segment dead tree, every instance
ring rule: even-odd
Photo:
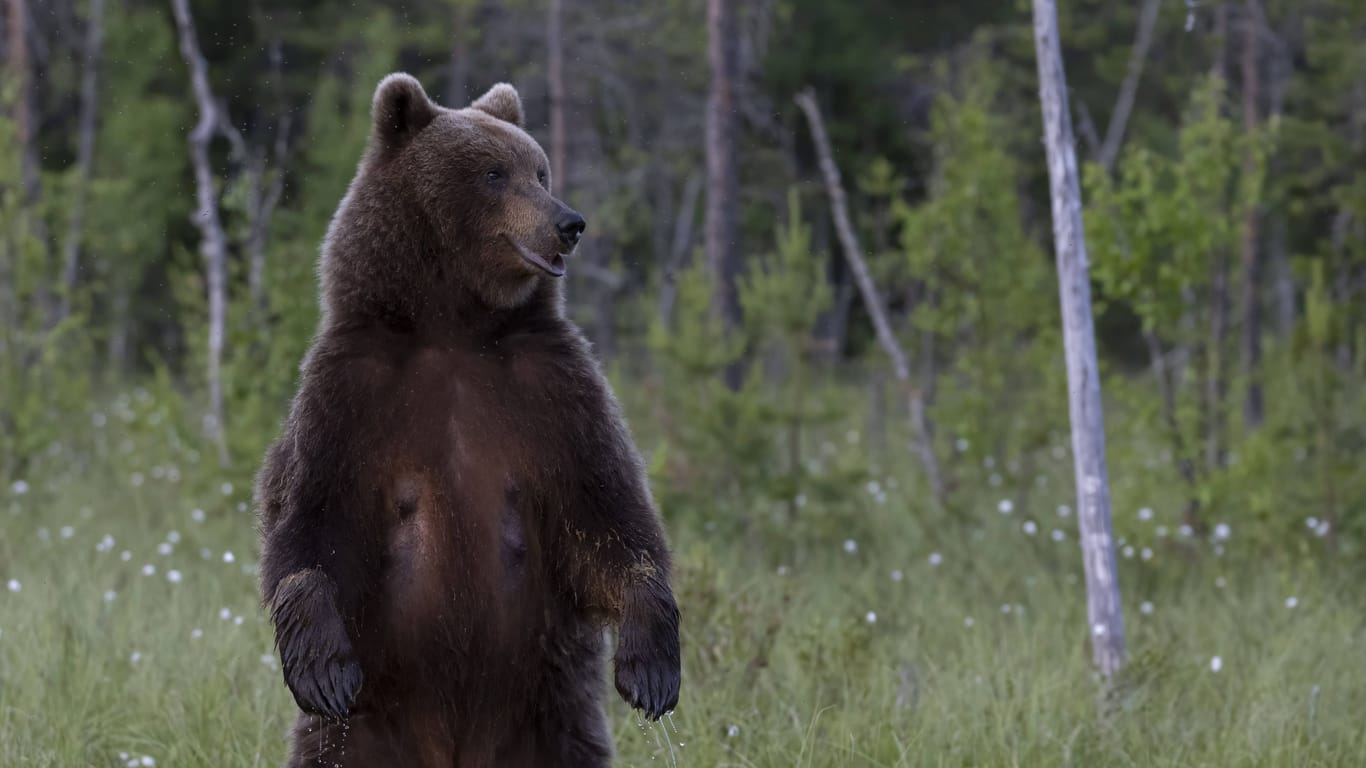
[[[1263,416],[1262,390],[1260,376],[1261,340],[1261,261],[1259,249],[1260,211],[1255,202],[1251,201],[1243,215],[1241,234],[1242,295],[1241,299],[1243,319],[1241,352],[1243,372],[1247,379],[1244,404],[1244,425],[1250,428],[1261,424]],[[1256,0],[1247,0],[1244,22],[1241,63],[1242,79],[1242,115],[1248,144],[1244,151],[1242,171],[1245,180],[1257,174],[1257,151],[1252,142],[1258,129],[1260,89],[1260,46],[1261,28]]]
[[[708,57],[710,77],[705,126],[705,140],[707,180],[705,219],[705,252],[708,266],[715,281],[713,305],[727,334],[736,332],[741,320],[738,286],[739,192],[736,142],[738,105],[735,92],[735,80],[737,57],[736,12],[734,0],[707,0]],[[741,368],[733,365],[726,372],[727,383],[734,388],[740,384]]]
[[[84,229],[84,218],[88,189],[92,173],[98,103],[97,79],[103,30],[104,0],[90,0],[85,41],[83,47],[83,65],[78,126],[77,177],[74,189],[67,232],[63,246],[62,293],[59,299],[57,321],[61,322],[70,316],[80,269],[80,250]]]
[[[187,138],[196,181],[197,210],[193,221],[201,233],[200,252],[204,262],[208,295],[209,317],[207,371],[209,395],[209,412],[205,419],[206,434],[217,446],[221,464],[228,464],[221,366],[226,328],[228,242],[220,219],[215,179],[209,156],[209,149],[213,136],[220,128],[219,110],[208,79],[207,64],[199,48],[187,0],[171,0],[178,33],[180,50],[189,70],[192,88],[199,112],[198,122]]]
[[[1107,678],[1121,668],[1125,653],[1125,639],[1111,518],[1100,384],[1095,345],[1087,254],[1084,240],[1080,188],[1054,0],[1033,0],[1034,29],[1044,133],[1051,192],[1051,204],[1064,333],[1077,504],[1087,592],[1088,616],[1094,663]]]
[[[834,161],[830,144],[814,94],[808,89],[796,95],[795,100],[806,116],[824,179],[832,215],[845,257],[859,289],[865,306],[872,320],[878,341],[892,362],[894,373],[905,390],[916,450],[930,490],[936,503],[944,501],[944,486],[938,460],[934,451],[932,426],[925,409],[923,396],[913,377],[909,357],[893,332],[883,304],[863,256],[863,252],[848,214],[846,197],[838,168]]]

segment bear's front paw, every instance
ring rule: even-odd
[[[679,694],[681,676],[677,609],[670,604],[664,614],[645,621],[627,621],[622,627],[614,660],[616,689],[626,702],[636,709],[642,710],[648,719],[657,720],[676,706]]]
[[[361,668],[348,643],[343,640],[341,646],[325,649],[306,649],[292,658],[286,653],[283,670],[286,683],[301,710],[337,721],[345,720],[350,714],[364,680]]]

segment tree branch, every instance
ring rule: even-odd
[[[813,92],[808,88],[797,94],[794,100],[806,115],[825,182],[832,215],[843,250],[873,324],[879,342],[892,362],[895,375],[906,390],[916,447],[928,484],[937,503],[943,503],[944,489],[938,461],[933,449],[931,425],[925,412],[923,397],[912,376],[909,358],[892,330],[883,304],[866,263],[848,214],[846,197],[838,168],[834,161],[828,137]]]
[[[1112,169],[1121,147],[1127,124],[1132,112],[1140,79],[1145,65],[1161,3],[1160,0],[1143,0],[1136,35],[1127,70],[1113,109],[1104,140],[1100,147],[1098,160],[1107,172]]]

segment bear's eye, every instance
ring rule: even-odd
[[[486,172],[486,178],[490,181],[499,181],[502,177],[502,173],[497,169],[491,169]]]
[[[543,170],[539,170],[537,174],[538,181],[543,187],[546,183],[546,172]]]

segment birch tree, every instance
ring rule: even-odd
[[[1045,143],[1051,191],[1051,205],[1064,334],[1074,468],[1087,597],[1088,620],[1094,663],[1107,678],[1121,668],[1125,653],[1125,639],[1112,530],[1102,408],[1086,248],[1084,239],[1079,179],[1054,0],[1033,0],[1034,30]]]
[[[707,181],[705,219],[705,250],[707,262],[715,279],[714,309],[719,313],[726,334],[737,332],[740,321],[740,308],[737,285],[738,262],[739,204],[736,140],[737,131],[735,81],[737,56],[736,11],[734,0],[707,0],[708,57],[710,76],[705,128]],[[727,382],[733,387],[739,387],[740,368],[733,366],[726,371]]]
[[[209,391],[209,412],[205,419],[206,433],[217,445],[220,463],[227,464],[228,458],[225,436],[224,403],[221,367],[226,329],[228,242],[220,219],[215,178],[209,155],[209,147],[214,135],[220,128],[219,109],[208,80],[207,64],[200,50],[187,0],[172,0],[181,53],[189,69],[192,87],[199,111],[199,122],[189,134],[188,141],[196,183],[197,209],[194,221],[200,232],[200,253],[204,260],[209,311],[207,378]]]

